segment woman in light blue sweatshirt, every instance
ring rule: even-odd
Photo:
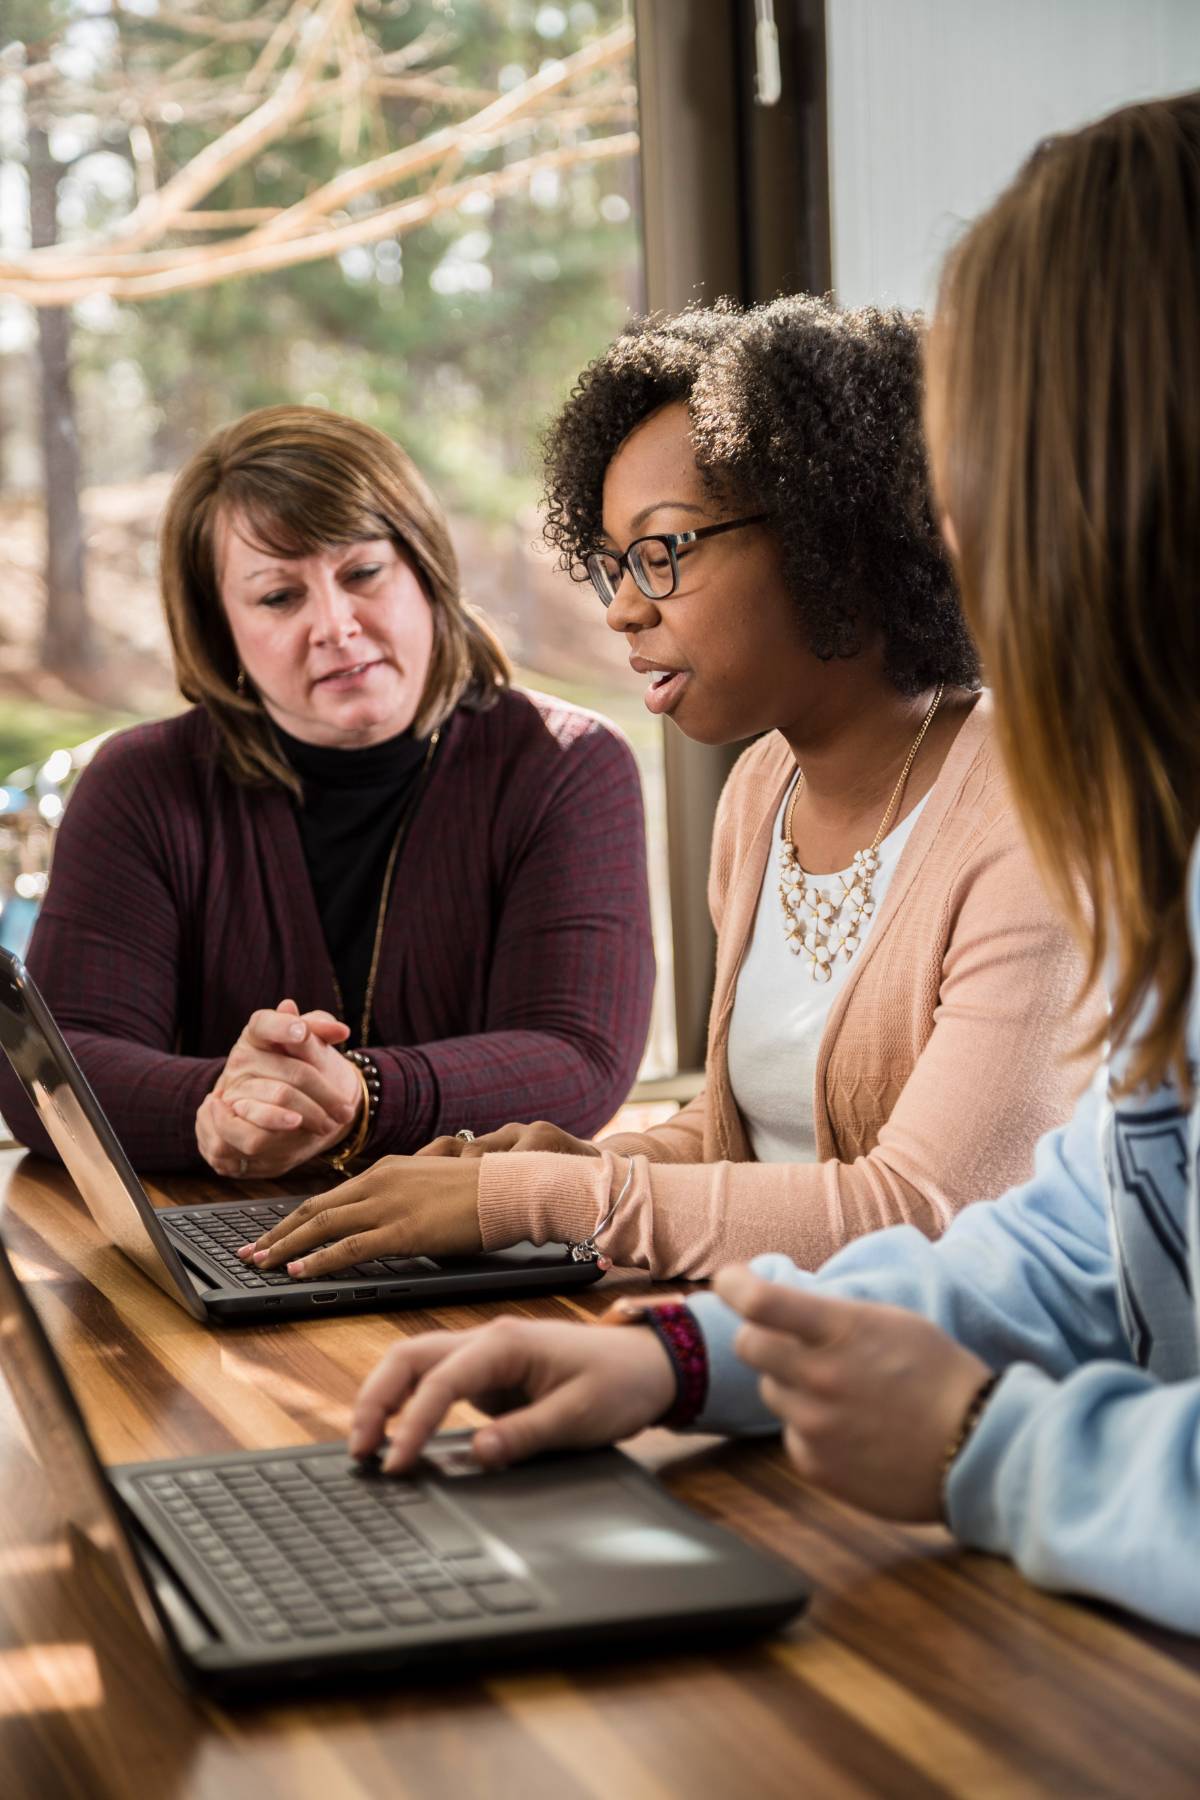
[[[929,343],[927,422],[936,489],[988,678],[1011,784],[1041,865],[1109,981],[1111,1014],[1095,1082],[1068,1126],[1042,1140],[1033,1179],[994,1203],[971,1206],[935,1244],[909,1226],[872,1234],[842,1251],[813,1276],[774,1256],[719,1275],[714,1293],[628,1311],[650,1330],[614,1331],[512,1320],[405,1340],[364,1384],[351,1448],[370,1453],[394,1414],[387,1468],[406,1467],[453,1400],[519,1386],[530,1400],[477,1433],[480,1460],[501,1464],[544,1447],[612,1442],[656,1420],[741,1433],[780,1429],[801,1473],[840,1496],[893,1518],[946,1519],[960,1542],[1011,1556],[1034,1582],[1117,1602],[1166,1624],[1200,1633],[1200,996],[1196,976],[1200,897],[1200,777],[1200,94],[1134,107],[1041,148],[950,258]]]

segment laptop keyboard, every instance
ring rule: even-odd
[[[364,1478],[352,1473],[342,1456],[322,1456],[142,1475],[137,1483],[195,1553],[254,1638],[269,1644],[316,1637],[354,1639],[362,1634],[539,1611],[538,1595],[497,1561],[483,1538],[423,1487],[385,1477]]]
[[[293,1200],[255,1202],[244,1207],[194,1213],[180,1209],[163,1216],[170,1233],[217,1263],[232,1285],[247,1289],[297,1285],[283,1268],[268,1271],[243,1263],[235,1253],[238,1248],[253,1241],[294,1210],[298,1202]],[[391,1258],[364,1262],[336,1272],[336,1282],[388,1279],[420,1271],[427,1273],[432,1265],[425,1258]]]

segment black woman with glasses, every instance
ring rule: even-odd
[[[634,322],[584,374],[547,437],[547,537],[571,572],[592,585],[646,690],[645,705],[695,741],[717,745],[754,739],[730,775],[717,816],[708,889],[719,939],[705,1087],[693,1104],[653,1131],[586,1142],[548,1123],[435,1141],[416,1157],[385,1159],[245,1253],[308,1276],[365,1256],[559,1239],[663,1276],[703,1277],[730,1260],[778,1250],[813,1270],[850,1239],[895,1222],[936,1237],[960,1208],[1027,1178],[1037,1137],[1067,1117],[1087,1072],[1078,1051],[1099,1019],[1099,996],[1082,993],[1084,960],[1047,899],[1018,826],[994,742],[991,709],[930,506],[920,428],[920,344],[917,324],[897,312],[844,312],[819,299],[793,298],[745,311],[726,306]]]

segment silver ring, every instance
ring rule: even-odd
[[[476,1134],[468,1128],[463,1128],[455,1133],[456,1140],[467,1142],[472,1142],[476,1141]]]

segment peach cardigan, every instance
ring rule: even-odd
[[[935,1238],[968,1202],[995,1197],[1030,1174],[1036,1139],[1068,1116],[1090,1070],[1077,1048],[1103,1014],[1101,995],[1082,996],[1083,958],[1046,896],[1017,822],[994,742],[990,696],[982,693],[955,738],[892,878],[872,931],[828,1018],[820,1046],[813,1099],[819,1160],[806,1164],[756,1163],[731,1092],[725,1052],[737,979],[771,853],[773,824],[795,763],[778,733],[757,742],[739,759],[723,791],[714,831],[709,894],[718,940],[705,1089],[688,1107],[645,1134],[607,1136],[600,1159],[531,1151],[482,1158],[478,1210],[484,1247],[583,1238],[596,1227],[634,1159],[634,1181],[599,1247],[619,1265],[648,1267],[657,1277],[706,1276],[728,1261],[777,1250],[812,1270],[850,1240],[881,1227],[906,1222]]]

